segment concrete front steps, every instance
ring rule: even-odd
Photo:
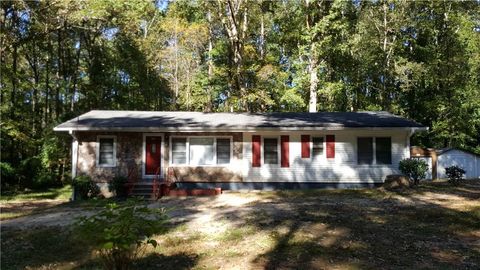
[[[153,198],[153,183],[151,182],[139,182],[135,183],[132,189],[130,196],[135,197],[147,199],[149,199]]]
[[[166,184],[162,183],[159,187],[159,197],[167,196],[171,197],[194,196],[213,196],[221,194],[222,192],[221,188],[207,189],[195,189],[173,188],[169,188]],[[153,182],[137,182],[133,187],[132,191],[130,195],[131,196],[146,199],[155,199],[153,193]]]

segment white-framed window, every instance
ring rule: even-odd
[[[392,153],[391,148],[392,144],[391,141],[391,137],[376,137],[375,140],[375,147],[376,163],[379,164],[392,164]]]
[[[178,137],[179,138],[172,138],[171,141],[171,163],[174,164],[186,164],[187,162],[187,139]]]
[[[99,167],[116,167],[116,136],[108,135],[100,135],[97,136],[96,159],[96,165]]]
[[[189,139],[189,165],[213,165],[215,160],[215,150],[214,152],[215,144],[215,139],[211,137],[193,137]]]
[[[231,159],[232,153],[232,146],[231,139],[229,138],[217,138],[216,141],[216,152],[217,164],[229,164]]]
[[[324,152],[324,137],[322,136],[312,136],[312,151],[311,156],[312,158],[316,158],[322,156]]]
[[[263,140],[263,158],[264,164],[279,164],[279,152],[280,154],[279,147],[279,138],[277,137],[264,137]]]
[[[392,146],[391,137],[357,137],[357,162],[362,165],[369,164],[392,164],[392,153],[391,148]]]
[[[186,137],[171,137],[171,154],[170,165],[212,166],[217,165],[226,165],[230,164],[232,157],[232,137],[200,136],[188,136]]]

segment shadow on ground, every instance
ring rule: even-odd
[[[428,183],[414,189],[392,192],[377,189],[357,190],[264,192],[257,195],[264,198],[239,207],[227,207],[220,205],[207,210],[212,215],[211,220],[225,219],[234,228],[253,228],[248,234],[267,233],[274,244],[266,251],[257,253],[250,262],[253,268],[275,269],[294,268],[308,269],[329,268],[348,268],[415,269],[419,268],[430,269],[479,269],[480,262],[480,181],[463,184],[457,188],[444,183]],[[190,212],[194,213],[198,203],[203,203],[198,198],[183,202],[183,217],[185,221],[195,218],[195,214],[189,217]],[[436,196],[450,195],[443,204],[437,203]],[[458,200],[452,203],[460,204],[454,208],[449,204],[453,197]],[[229,244],[235,245],[235,241]]]
[[[227,194],[217,197],[175,198],[163,199],[152,205],[171,208],[173,234],[162,237],[161,252],[150,253],[136,262],[135,269],[159,268],[164,269],[187,269],[200,266],[218,268],[228,264],[240,262],[244,268],[282,269],[356,268],[366,269],[480,269],[480,181],[473,181],[454,187],[441,183],[426,183],[414,189],[392,192],[379,189],[347,190],[314,190]],[[67,268],[88,269],[98,267],[98,262],[92,261],[91,250],[74,239],[65,227],[33,228],[27,230],[2,232],[1,269],[40,268]],[[213,227],[207,235],[203,230],[218,221],[228,229],[224,232]],[[266,243],[257,243],[259,234],[266,238]]]

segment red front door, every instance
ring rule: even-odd
[[[148,175],[155,175],[160,167],[161,165],[161,143],[162,139],[161,137],[153,136],[147,136],[146,139],[146,151],[145,155],[146,159],[145,168],[145,174]]]

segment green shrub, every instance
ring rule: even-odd
[[[428,164],[422,159],[412,158],[408,158],[400,161],[399,166],[400,171],[407,176],[414,185],[417,185],[419,182],[419,180],[425,178],[428,167]]]
[[[129,199],[125,203],[119,204],[113,203],[108,205],[98,213],[88,217],[82,217],[76,221],[74,228],[75,233],[78,237],[92,246],[98,253],[105,269],[125,270],[129,268],[133,260],[143,253],[148,245],[156,247],[157,243],[152,237],[156,234],[161,234],[166,232],[167,216],[164,209],[150,208],[145,204],[138,200]]]
[[[10,187],[15,185],[16,172],[14,168],[7,162],[0,162],[0,174],[2,187],[5,188],[9,189]]]
[[[19,184],[21,188],[32,188],[33,186],[34,181],[41,172],[43,169],[41,161],[38,157],[30,157],[21,161],[19,168]]]
[[[127,188],[126,183],[127,185],[128,179],[128,178],[124,176],[115,176],[109,184],[109,189],[110,191],[115,193],[116,197],[124,198],[125,197],[128,195]]]
[[[100,194],[100,190],[99,188],[94,181],[92,181],[90,177],[86,176],[77,176],[73,181],[73,185],[76,195],[81,199],[86,199],[96,197]]]
[[[458,166],[451,166],[446,168],[445,167],[445,171],[450,183],[455,184],[453,185],[458,185],[463,178],[466,171],[460,167]]]

